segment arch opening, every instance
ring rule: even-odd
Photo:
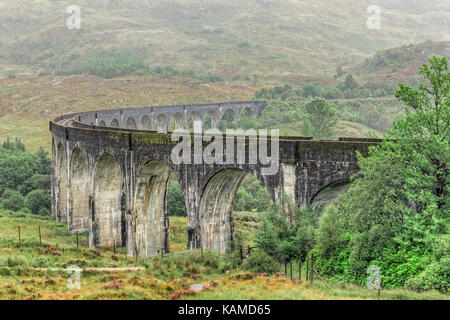
[[[143,115],[139,123],[138,129],[143,130],[150,130],[151,128],[151,123],[150,119],[147,115]]]
[[[158,132],[159,133],[167,133],[168,127],[168,121],[165,115],[164,114],[160,114],[156,117],[155,121],[154,130]]]
[[[120,127],[119,123],[117,119],[113,119],[110,124],[110,128],[111,127],[119,128]]]
[[[182,129],[186,126],[184,126],[184,121],[183,116],[179,113],[175,113],[171,118],[169,125],[169,131],[172,132],[178,129]]]
[[[217,110],[210,109],[205,116],[205,119],[203,124],[204,130],[207,130],[212,128],[217,130],[219,122],[219,117],[217,112],[215,111]]]
[[[149,162],[141,169],[137,178],[136,185],[134,212],[135,239],[134,244],[135,253],[139,257],[150,257],[162,253],[169,253],[169,225],[167,203],[167,193],[170,176],[170,170],[168,166],[157,160],[154,160]]]
[[[321,212],[326,205],[335,201],[343,194],[346,193],[352,184],[349,178],[343,178],[343,179],[333,181],[333,182],[329,183],[323,187],[317,192],[313,195],[310,201],[310,206],[315,210]]]
[[[71,185],[70,190],[71,194],[70,201],[69,230],[82,232],[89,228],[89,181],[90,179],[84,155],[79,148],[75,148],[72,154],[70,165],[70,169]]]
[[[127,129],[137,129],[137,126],[135,121],[133,117],[129,117],[126,122],[125,127]]]
[[[218,127],[221,131],[225,131],[227,129],[235,129],[237,128],[236,119],[236,114],[234,110],[232,109],[227,109],[224,113],[221,120],[219,122]]]
[[[56,215],[57,221],[63,222],[67,222],[67,191],[68,193],[67,186],[67,163],[66,158],[65,149],[61,143],[59,143],[57,149],[57,166],[56,164],[57,172],[57,186],[56,190],[57,192]]]
[[[245,107],[242,111],[239,117],[239,127],[244,129],[248,129],[254,127],[255,127],[254,122],[253,120],[256,118],[256,114],[255,114],[253,109],[249,107]]]
[[[106,124],[104,120],[102,120],[99,124],[99,126],[106,127]]]
[[[253,208],[242,206],[248,202],[249,193],[253,193],[253,189],[256,198],[258,192],[262,192],[261,195],[262,199],[254,199],[253,204],[257,201],[267,209],[273,203],[270,196],[267,191],[261,184],[258,179],[245,171],[240,169],[225,169],[214,175],[208,182],[205,187],[201,197],[199,208],[200,235],[202,247],[211,250],[224,253],[230,250],[233,238],[234,230],[233,216],[237,214],[234,209],[253,211]],[[242,183],[243,196],[239,187]],[[252,189],[247,192],[248,188]]]
[[[114,245],[120,245],[124,244],[125,240],[123,235],[124,231],[122,220],[123,196],[123,179],[120,167],[114,157],[108,153],[104,153],[98,160],[96,164],[94,175],[92,213],[93,211],[93,244],[97,247],[110,247]]]
[[[192,131],[194,128],[194,121],[197,121],[202,122],[202,128],[203,126],[203,120],[201,116],[198,112],[192,111],[189,115],[187,119],[187,126],[188,130]]]

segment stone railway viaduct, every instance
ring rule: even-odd
[[[128,255],[146,257],[169,252],[169,220],[167,212],[167,196],[169,179],[172,173],[178,180],[184,195],[188,218],[188,249],[205,248],[221,252],[226,251],[233,236],[232,210],[235,194],[244,176],[249,173],[257,177],[267,189],[276,205],[280,205],[282,196],[286,194],[300,206],[308,205],[319,191],[332,183],[347,179],[358,171],[356,151],[367,156],[369,146],[379,143],[379,140],[371,139],[341,138],[337,140],[314,140],[310,137],[279,137],[280,156],[278,173],[271,175],[261,174],[265,165],[258,160],[257,164],[238,164],[236,152],[232,164],[174,164],[171,158],[171,150],[178,142],[171,141],[171,130],[181,128],[186,128],[190,120],[210,121],[210,126],[215,128],[226,113],[234,113],[237,124],[244,111],[254,117],[258,116],[265,107],[266,102],[237,102],[229,103],[137,108],[83,112],[61,116],[50,122],[50,129],[52,133],[52,214],[59,221],[67,223],[69,232],[85,229],[89,230],[89,241],[91,247],[126,246]],[[250,137],[245,138],[245,158],[249,159]],[[235,150],[239,139],[234,140]],[[203,142],[204,148],[210,142]]]

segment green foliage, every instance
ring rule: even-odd
[[[20,191],[24,195],[36,187],[41,187],[48,191],[50,182],[51,160],[47,159],[47,154],[41,150],[35,154],[27,152],[24,146],[18,138],[13,142],[8,138],[0,148],[0,194],[3,194],[6,189],[10,189]]]
[[[304,121],[304,130],[307,134],[309,133],[316,138],[329,138],[333,135],[335,126],[337,122],[335,111],[327,101],[321,98],[312,98],[304,107],[305,118]]]
[[[367,277],[366,270],[369,265],[374,264],[380,267],[384,287],[403,287],[407,282],[411,288],[435,288],[444,292],[448,288],[441,284],[448,272],[447,265],[440,262],[447,257],[450,245],[448,236],[450,204],[448,195],[449,187],[448,165],[450,154],[449,142],[450,114],[449,100],[450,80],[446,58],[431,58],[429,66],[425,65],[421,67],[419,72],[426,81],[419,85],[417,90],[401,84],[396,96],[408,106],[405,119],[397,120],[380,146],[370,148],[369,158],[359,157],[358,163],[361,169],[355,181],[340,203],[326,208],[320,220],[316,238],[317,265],[320,272],[326,275],[363,284]],[[336,263],[336,269],[330,265],[329,261]],[[432,275],[433,270],[437,272],[437,276]],[[347,257],[345,263],[342,257]]]
[[[34,214],[44,214],[48,215],[50,212],[51,197],[50,196],[46,191],[37,189],[39,190],[34,190],[27,194],[26,198],[25,199],[25,206]],[[46,210],[41,210],[43,209],[48,209]]]
[[[424,271],[415,277],[410,279],[406,283],[406,287],[413,290],[418,291],[433,290],[431,289],[437,290],[444,293],[450,293],[450,258],[446,257],[437,262],[428,265]]]
[[[250,254],[245,260],[242,267],[246,270],[258,273],[265,273],[272,274],[279,271],[279,263],[273,258],[261,250],[253,250]]]
[[[168,212],[169,216],[187,216],[187,212],[183,194],[180,186],[177,180],[173,179],[170,179],[169,187],[168,191],[167,202]]]
[[[21,193],[15,190],[10,189],[6,189],[2,195],[2,199],[3,199],[1,203],[3,208],[8,210],[17,211],[24,207],[24,198]]]
[[[64,74],[80,74],[84,73],[98,76],[106,78],[112,78],[124,75],[143,73],[148,73],[150,70],[148,65],[145,61],[146,53],[144,49],[131,49],[111,48],[113,49],[99,50],[94,52],[86,59],[84,63],[79,66],[66,70],[62,69],[57,73]]]
[[[221,82],[225,81],[218,75],[210,72],[204,73],[200,73],[190,70],[179,70],[169,66],[157,66],[151,69],[151,73],[166,77],[173,77],[178,76],[188,78],[196,79],[205,82],[213,83],[216,82]]]
[[[308,253],[315,245],[315,231],[318,221],[318,213],[310,208],[296,208],[294,214],[295,216],[292,223],[288,222],[285,216],[280,214],[275,210],[268,212],[264,217],[259,227],[256,240],[258,248],[279,261],[291,261],[299,259],[304,261]]]

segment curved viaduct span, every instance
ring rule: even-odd
[[[231,149],[231,158],[221,164],[196,163],[194,158],[191,164],[176,164],[171,157],[172,150],[179,141],[172,141],[170,130],[188,127],[189,119],[202,121],[209,118],[214,129],[226,112],[234,112],[236,124],[244,110],[249,110],[254,118],[266,107],[266,102],[237,102],[200,105],[153,107],[92,111],[61,116],[50,122],[52,137],[52,213],[58,221],[67,222],[69,232],[88,228],[90,247],[126,246],[128,255],[146,257],[169,252],[169,220],[167,212],[167,197],[169,180],[172,173],[178,180],[184,195],[188,218],[188,249],[205,248],[221,252],[226,251],[233,236],[232,210],[235,194],[244,176],[249,173],[257,177],[267,189],[276,204],[280,206],[282,195],[286,194],[300,206],[307,205],[320,190],[334,182],[347,179],[358,170],[356,151],[367,156],[369,145],[379,144],[379,140],[346,138],[335,140],[314,140],[310,137],[281,137],[277,140],[279,144],[279,168],[275,174],[263,174],[269,163],[259,160],[255,162],[247,161],[254,153],[252,141],[257,141],[258,153],[263,143],[273,149],[271,136],[265,141],[239,135],[233,138],[222,157],[228,156]],[[238,145],[244,141],[245,155],[237,152]],[[196,135],[188,132],[189,139],[195,143]],[[211,143],[199,140],[203,149]]]

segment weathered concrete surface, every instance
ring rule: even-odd
[[[275,175],[263,175],[263,169],[268,166],[259,161],[255,164],[238,164],[236,152],[237,140],[232,147],[234,154],[233,161],[224,165],[194,164],[175,165],[171,158],[171,150],[178,142],[171,142],[171,135],[163,132],[182,126],[186,127],[192,119],[210,119],[214,127],[227,112],[234,112],[238,119],[245,110],[252,110],[252,116],[257,116],[266,104],[262,102],[246,102],[204,105],[157,107],[97,111],[63,116],[51,121],[53,166],[52,171],[52,214],[60,221],[68,221],[69,232],[86,225],[83,219],[87,219],[91,246],[126,246],[129,255],[149,256],[169,252],[169,223],[167,213],[167,189],[170,173],[178,179],[185,198],[188,217],[188,249],[203,247],[222,252],[227,250],[233,234],[232,207],[236,191],[245,174],[254,174],[266,188],[276,204],[280,206],[282,194],[287,194],[298,205],[307,205],[320,190],[334,182],[347,179],[358,170],[356,151],[366,156],[369,146],[379,143],[379,140],[361,139],[342,139],[338,141],[317,141],[307,137],[280,137],[280,169]],[[253,155],[252,141],[247,136],[245,146],[245,160]],[[202,142],[202,149],[207,146],[208,142]]]

